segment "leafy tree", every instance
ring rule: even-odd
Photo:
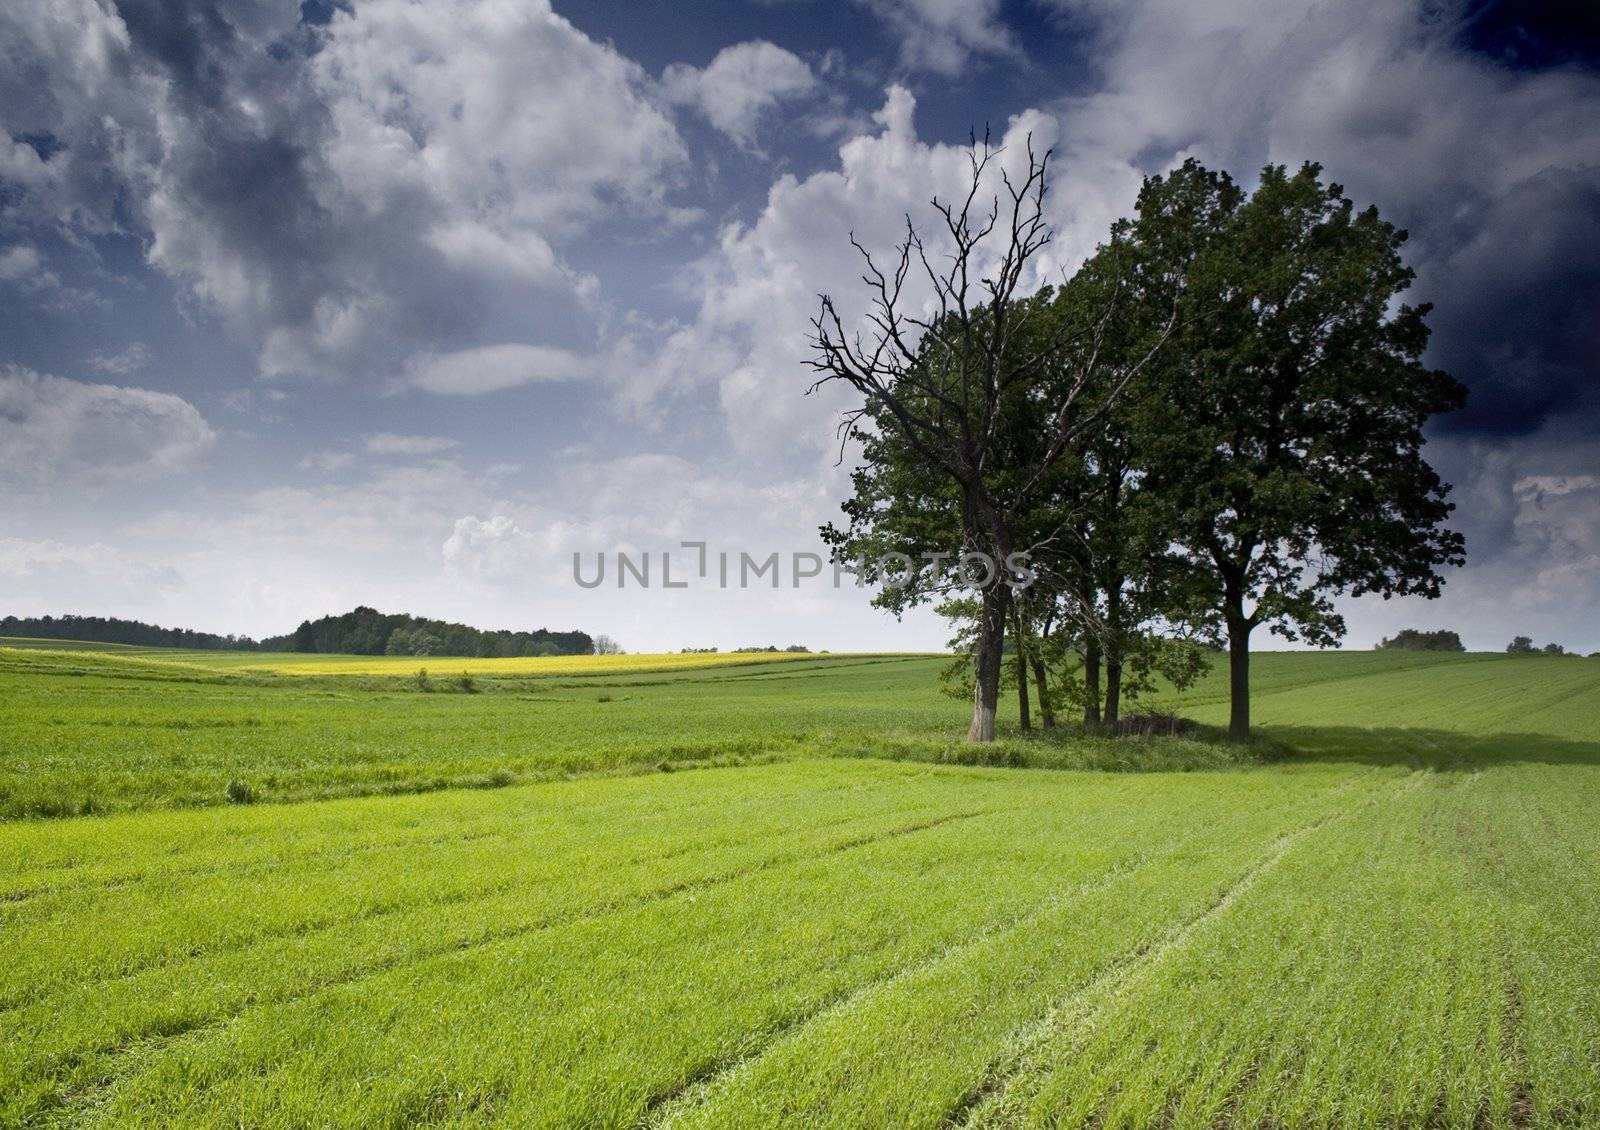
[[[954,510],[959,543],[930,543],[934,551],[980,555],[993,565],[971,579],[979,597],[970,742],[993,739],[1006,629],[1018,575],[1013,556],[1026,549],[1029,524],[1059,464],[1095,414],[1093,396],[1109,399],[1132,377],[1138,362],[1111,373],[1099,353],[1105,320],[1086,320],[1086,335],[1076,337],[1066,319],[1047,326],[1029,318],[1049,297],[1018,298],[1051,234],[1043,216],[1050,157],[1029,151],[1015,180],[998,165],[987,141],[972,148],[970,185],[960,203],[934,202],[944,246],[930,250],[910,222],[887,272],[861,244],[871,301],[865,331],[848,330],[828,295],[813,323],[813,367],[820,375],[814,387],[840,380],[861,396],[861,406],[846,414],[841,431],[865,445],[847,530],[823,529],[838,559],[849,559],[855,546],[944,538]],[[901,586],[887,598],[900,607],[931,595],[924,586]],[[932,315],[906,293],[914,271],[931,295]],[[929,526],[919,531],[910,498],[938,503]]]
[[[1538,653],[1530,637],[1518,635],[1506,646],[1506,652],[1511,655],[1530,655]]]
[[[1133,253],[1162,266],[1151,277],[1182,277],[1179,328],[1153,371],[1154,389],[1139,405],[1135,443],[1148,497],[1156,501],[1189,593],[1205,600],[1199,625],[1230,648],[1231,734],[1241,739],[1249,734],[1249,651],[1252,631],[1263,624],[1282,636],[1327,645],[1346,631],[1331,599],[1340,593],[1438,596],[1442,566],[1463,563],[1464,540],[1441,524],[1451,510],[1445,486],[1422,456],[1422,427],[1433,415],[1461,406],[1465,389],[1445,373],[1422,366],[1428,307],[1395,304],[1414,276],[1399,255],[1406,236],[1369,209],[1357,214],[1339,186],[1322,184],[1319,166],[1264,168],[1258,189],[1247,197],[1228,177],[1190,161],[1169,175],[1148,180],[1126,237]]]
[[[1552,642],[1546,644],[1541,650],[1543,654],[1559,656],[1567,654],[1564,646],[1557,643]]]
[[[1377,649],[1423,651],[1464,652],[1466,649],[1457,632],[1449,630],[1425,631],[1408,628],[1397,633],[1395,637],[1381,639]]]
[[[813,324],[814,369],[821,374],[814,387],[840,380],[861,396],[861,406],[847,413],[841,431],[862,444],[863,461],[853,477],[854,497],[845,504],[849,528],[823,527],[837,560],[876,559],[869,549],[973,555],[972,587],[977,591],[971,741],[992,741],[1013,592],[1022,579],[1014,556],[1035,544],[1039,521],[1076,440],[1144,363],[1144,359],[1101,351],[1116,306],[1080,318],[1046,317],[1055,296],[1049,289],[1023,299],[1021,289],[1033,276],[1035,259],[1052,238],[1043,217],[1049,158],[1026,151],[1026,165],[1014,179],[996,163],[997,154],[986,142],[973,148],[969,189],[958,203],[933,201],[945,247],[929,250],[911,222],[887,271],[861,246],[871,306],[863,332],[850,331],[827,295]],[[935,573],[930,579],[909,575],[867,578],[888,583],[876,599],[896,611],[948,591]],[[931,297],[931,315],[907,293],[908,280],[923,283]]]

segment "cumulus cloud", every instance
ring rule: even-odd
[[[535,564],[544,548],[533,534],[521,528],[507,514],[486,518],[467,516],[457,519],[441,550],[446,572],[453,576],[469,576],[480,579],[504,580],[526,575],[531,565]]]
[[[420,6],[399,0],[375,0],[337,11],[324,27],[297,23],[293,5],[271,10],[224,0],[191,9],[147,0],[110,7],[83,0],[6,7],[0,30],[12,56],[0,82],[4,136],[56,139],[49,145],[14,142],[0,161],[12,218],[52,219],[88,233],[132,226],[147,239],[148,257],[257,348],[266,374],[384,375],[414,352],[468,348],[495,309],[547,310],[551,324],[580,316],[594,283],[566,266],[556,248],[622,208],[641,219],[671,219],[664,197],[686,157],[672,121],[652,102],[650,76],[608,46],[591,41],[544,4],[462,0]]]
[[[113,614],[128,601],[144,601],[184,587],[184,579],[178,570],[164,563],[153,563],[128,554],[117,547],[99,542],[74,544],[53,540],[35,540],[8,537],[0,538],[0,573],[11,612],[31,610],[51,614],[67,611],[87,613],[110,608]]]
[[[0,370],[0,475],[44,484],[60,478],[97,484],[155,477],[181,471],[215,442],[215,434],[196,408],[176,395],[144,389],[81,382],[11,366]]]
[[[841,405],[834,391],[807,400],[808,321],[820,292],[834,295],[846,317],[863,312],[862,261],[847,237],[853,231],[868,247],[887,254],[901,234],[908,214],[926,226],[931,258],[941,251],[935,224],[928,224],[930,198],[957,199],[970,184],[970,147],[921,141],[914,125],[915,99],[907,89],[894,85],[874,118],[876,131],[851,138],[838,149],[838,165],[802,179],[788,174],[773,183],[761,212],[750,224],[732,223],[721,231],[717,250],[698,266],[696,278],[702,297],[698,317],[674,347],[680,354],[717,356],[723,362],[699,379],[713,382],[735,443],[749,456],[814,456],[832,443],[834,421],[828,409]],[[1051,116],[1030,110],[1012,119],[996,141],[1001,154],[989,170],[990,188],[999,192],[1001,170],[1016,174],[1026,160],[1028,138],[1039,152],[1051,145],[1060,127]],[[1072,247],[1065,243],[1036,261],[1034,285],[1051,279]],[[931,301],[931,290],[914,274],[906,292],[910,303]]]
[[[0,215],[27,221],[43,221],[97,233],[117,230],[116,204],[122,187],[148,155],[145,146],[155,144],[155,118],[147,109],[150,84],[125,69],[132,45],[127,25],[112,10],[92,0],[52,0],[48,3],[0,5],[0,46],[5,64],[0,68],[0,179],[21,190],[0,198]]]
[[[673,64],[663,72],[662,83],[670,101],[694,107],[717,129],[741,145],[752,148],[760,120],[784,100],[798,98],[815,90],[816,80],[805,60],[767,41],[756,40],[734,45],[721,50],[704,69],[684,64]]]
[[[867,0],[869,7],[888,24],[901,45],[901,59],[906,65],[948,76],[960,75],[974,55],[1007,55],[1018,51],[1015,37],[999,18],[999,0]]]

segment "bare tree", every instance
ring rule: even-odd
[[[993,740],[1005,630],[1018,577],[1011,570],[1015,554],[1035,547],[1020,543],[1030,512],[1058,460],[1071,456],[1072,441],[1105,410],[1160,343],[1132,362],[1111,363],[1101,356],[1109,323],[1122,298],[1118,285],[1101,292],[1103,307],[1088,317],[1044,317],[1040,303],[1022,302],[1031,264],[1052,239],[1044,214],[1051,153],[1037,155],[1028,141],[1025,171],[1013,178],[998,160],[1002,152],[985,139],[972,145],[969,186],[959,203],[932,200],[943,246],[930,252],[909,216],[887,273],[852,233],[850,240],[862,257],[871,302],[860,329],[847,329],[831,297],[823,295],[812,325],[813,369],[821,374],[809,391],[842,380],[864,399],[840,422],[841,458],[847,441],[867,427],[890,431],[919,474],[947,483],[959,500],[961,552],[979,554],[997,566],[979,590],[974,699],[968,741]],[[931,308],[926,311],[907,290],[914,275],[931,287]],[[1027,450],[1026,465],[1017,466],[1018,450]]]
[[[593,642],[593,654],[598,655],[613,655],[622,654],[623,650],[617,641],[605,634],[595,635]]]

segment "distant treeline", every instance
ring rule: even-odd
[[[595,642],[586,632],[480,630],[465,625],[398,614],[385,614],[364,606],[342,615],[304,622],[291,634],[261,639],[166,628],[137,621],[88,616],[5,617],[0,623],[0,635],[146,646],[217,650],[252,650],[372,655],[389,654],[429,656],[500,657],[591,654]]]
[[[385,614],[364,606],[342,615],[304,622],[290,635],[260,641],[262,650],[348,654],[495,657],[592,654],[594,639],[583,631],[553,632],[546,629],[520,632],[479,630],[465,625],[398,614]]]
[[[121,644],[137,646],[200,649],[252,650],[259,646],[249,637],[216,634],[173,628],[166,628],[137,621],[91,616],[64,615],[59,617],[6,617],[0,621],[0,636],[8,636]]]
[[[802,645],[790,645],[781,649],[775,645],[741,647],[733,649],[733,653],[737,654],[754,653],[784,653],[807,654],[811,653],[809,647]],[[681,654],[715,654],[719,652],[718,647],[696,648],[681,648]]]

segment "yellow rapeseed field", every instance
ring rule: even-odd
[[[378,675],[403,676],[424,669],[443,675],[465,673],[488,676],[614,674],[659,672],[816,659],[809,653],[680,653],[491,658],[399,656],[340,656],[309,654],[278,654],[262,656],[259,662],[238,665],[240,670],[260,670],[283,674]],[[204,663],[204,658],[187,657]]]

